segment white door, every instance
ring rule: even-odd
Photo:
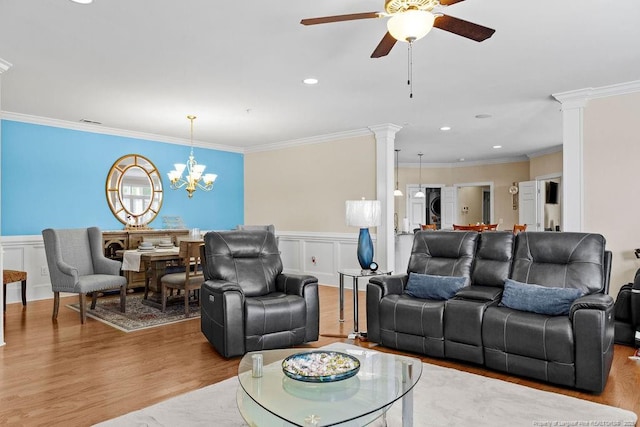
[[[540,222],[541,218],[540,211],[540,188],[539,181],[528,181],[519,183],[518,201],[519,209],[519,224],[527,224],[527,231],[538,231],[542,230]]]
[[[441,190],[441,229],[452,229],[454,224],[457,220],[457,187],[443,187]]]
[[[407,213],[408,211],[409,229],[407,231],[411,232],[415,229],[420,227],[421,224],[426,224],[426,197],[416,198],[415,195],[419,189],[419,186],[411,187],[408,191],[409,196],[408,201],[408,206]]]

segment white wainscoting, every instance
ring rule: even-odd
[[[357,249],[358,233],[293,232],[277,232],[282,259],[285,272],[297,274],[309,274],[318,278],[319,283],[325,285],[338,286],[339,280],[338,269],[360,269],[357,257]],[[345,288],[352,288],[351,280],[346,280]],[[376,235],[371,235],[375,248]],[[359,289],[364,290],[364,285],[360,284]]]
[[[356,269],[360,268],[356,257],[358,233],[285,232],[277,232],[282,259],[285,272],[297,274],[309,274],[317,277],[320,284],[334,286],[338,286],[339,278],[337,273],[339,269]],[[27,301],[53,298],[42,236],[38,235],[32,236],[5,236],[1,238],[2,248],[4,252],[4,268],[18,270],[27,272]],[[20,283],[14,283],[7,286],[7,304],[21,302]],[[345,288],[352,288],[351,280],[346,280]],[[372,240],[376,243],[376,236],[372,234]],[[364,290],[365,286],[361,283],[359,289]]]
[[[27,300],[29,301],[52,298],[53,297],[46,259],[43,240],[41,235],[36,235],[32,236],[6,236],[2,237],[3,263],[3,268],[23,271],[27,271]],[[7,304],[16,303],[21,303],[21,283],[7,284]]]

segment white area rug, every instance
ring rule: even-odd
[[[423,375],[414,390],[414,426],[580,426],[635,426],[637,418],[632,412],[583,400],[531,388],[435,365],[423,364]],[[100,427],[143,426],[215,426],[219,427],[246,426],[237,408],[236,401],[237,379],[234,377],[213,385],[175,397],[151,406],[99,424]],[[388,413],[388,426],[401,426],[401,405],[397,402]]]

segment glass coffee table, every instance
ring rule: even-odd
[[[249,426],[328,426],[332,425],[363,426],[384,415],[394,402],[402,398],[402,410],[403,426],[413,426],[413,388],[420,378],[422,371],[422,362],[416,358],[384,353],[340,343],[336,343],[321,349],[295,348],[247,353],[241,361],[238,370],[239,386],[237,393],[238,409]],[[356,357],[361,364],[357,374],[350,378],[333,382],[305,382],[287,377],[283,372],[281,362],[293,354],[318,350],[337,351]],[[253,373],[255,354],[262,358],[261,376],[255,377]]]

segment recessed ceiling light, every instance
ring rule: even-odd
[[[464,162],[465,160],[465,158],[459,158],[460,163],[461,162]]]
[[[451,130],[451,127],[449,126],[444,126],[439,129],[442,131],[447,131]]]
[[[89,4],[93,2],[93,0],[71,0],[72,2],[80,4]]]
[[[490,114],[479,114],[475,115],[475,118],[480,119],[481,119],[491,118],[493,116]]]
[[[304,84],[309,85],[314,85],[318,83],[318,79],[314,78],[305,78],[303,81]]]
[[[502,148],[502,145],[495,145],[491,148],[498,149]]]

